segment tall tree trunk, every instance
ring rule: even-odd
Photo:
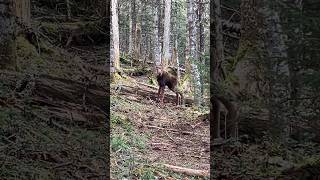
[[[171,9],[171,0],[165,0],[165,12],[164,17],[165,15],[164,21],[164,25],[163,42],[163,65],[166,66],[167,66],[170,58],[170,33]]]
[[[106,30],[107,32],[105,33],[109,35],[106,35],[107,48],[106,52],[105,67],[109,68],[109,69],[111,73],[108,75],[111,75],[113,71],[114,68],[112,68],[113,65],[111,63],[111,37],[110,38],[109,34],[111,35],[111,30],[110,25],[111,27],[110,19],[111,15],[110,10],[111,12],[110,0],[106,0],[105,3],[105,11],[106,23],[105,21]],[[111,79],[110,76],[107,78]]]
[[[190,53],[191,67],[194,85],[194,101],[196,106],[200,106],[201,102],[201,96],[200,98],[201,92],[200,85],[201,87],[200,80],[200,73],[196,63],[198,60],[198,53],[196,48],[197,36],[196,22],[195,1],[193,0],[189,0],[188,9],[188,14],[189,34],[189,39]]]
[[[133,29],[133,17],[132,19],[133,13],[132,15],[133,11],[133,7],[132,9],[133,3],[134,0],[132,0],[129,4],[129,10],[130,8],[129,17],[129,39],[128,50],[128,54],[130,55],[132,54],[133,46],[133,33],[132,35]]]
[[[133,58],[135,58],[135,52],[134,54],[135,49],[136,39],[135,40],[136,36],[136,25],[137,21],[136,10],[136,0],[131,0],[131,14],[130,12],[131,18],[131,45],[130,43],[129,48],[131,59],[131,67],[132,65]]]
[[[219,102],[215,97],[219,92],[220,91],[216,89],[219,85],[220,78],[219,77],[220,73],[219,72],[219,67],[221,63],[223,58],[222,27],[222,22],[220,18],[221,16],[221,9],[220,0],[215,0],[213,1],[215,2],[211,3],[210,13],[211,11],[210,28],[210,41],[211,43],[210,48],[211,70],[210,75],[211,83],[210,90],[212,96],[214,96],[210,98],[212,104],[210,114],[211,123],[213,120],[213,126],[210,127],[212,127],[211,132],[213,138],[221,138],[220,129],[220,106],[221,106]]]
[[[15,1],[13,0],[2,0],[4,1],[0,1],[0,69],[15,69],[16,67],[16,47],[15,34],[16,30],[15,17],[16,12],[15,5]]]
[[[118,8],[118,4],[117,0],[112,0],[111,9],[112,7],[111,13],[112,11],[112,46],[113,44],[112,51],[112,60],[116,71],[120,70],[120,60],[119,43],[119,29],[118,18],[118,14],[117,10]]]
[[[200,62],[204,67],[205,63],[204,58],[203,58],[205,51],[205,42],[204,27],[203,20],[204,4],[203,0],[198,0],[198,15],[199,33],[199,54],[200,52],[199,60]],[[204,93],[204,77],[205,76],[201,75],[201,97],[203,97]],[[204,70],[200,71],[203,72],[203,71]]]
[[[223,40],[222,25],[222,21],[221,16],[222,18],[221,11],[221,7],[220,0],[214,0],[215,8],[215,14],[214,19],[216,23],[215,24],[215,36],[216,34],[215,43],[215,53],[217,57],[216,58],[215,65],[213,71],[215,74],[214,78],[219,78],[214,80],[219,81],[220,76],[220,72],[219,69],[221,65],[224,60],[224,49]]]
[[[177,73],[178,85],[180,82],[181,75],[180,70],[179,55],[178,50],[178,40],[176,37],[175,44],[175,48],[174,49],[176,61]]]
[[[303,14],[303,1],[295,1],[295,2],[295,6],[298,10],[297,14],[298,13],[299,13],[298,18],[295,17],[294,21],[298,22],[296,23],[292,23],[289,28],[295,28],[294,32],[288,33],[288,38],[293,40],[296,44],[289,46],[288,51],[288,60],[290,75],[290,99],[293,99],[290,103],[290,108],[292,112],[292,119],[294,119],[298,120],[299,116],[300,116],[298,112],[299,112],[298,107],[300,104],[298,99],[300,96],[300,90],[301,84],[300,86],[298,75],[300,70],[299,63],[299,62],[303,62],[304,56],[304,44],[303,39],[304,41],[303,25],[304,21]],[[286,2],[292,4],[294,3],[294,2]]]
[[[198,3],[199,4],[198,7],[198,12],[199,34],[199,51],[202,56],[199,57],[200,62],[203,64],[204,64],[204,60],[203,56],[205,51],[205,40],[204,27],[203,18],[204,8],[204,4],[203,0],[199,0]]]
[[[159,15],[158,20],[158,24],[159,28],[158,26],[159,32],[158,30],[159,36],[160,47],[161,53],[161,64],[163,60],[163,39],[164,33],[163,35],[164,31],[164,10],[165,12],[164,4],[164,0],[159,0],[159,9],[158,11]]]
[[[142,17],[142,7],[143,5],[141,0],[137,0],[138,10],[136,17],[137,16],[136,28],[135,37],[135,59],[138,60],[140,59],[141,53],[141,30],[142,32],[141,28],[142,22],[141,23]]]
[[[158,66],[161,64],[161,49],[160,42],[159,25],[159,15],[160,5],[158,0],[155,0],[154,15],[154,27],[153,32],[154,36],[153,47],[154,61],[157,67]]]
[[[71,18],[71,13],[70,0],[65,0],[67,11],[67,20],[70,20]]]
[[[284,103],[279,103],[289,97],[288,87],[288,83],[287,85],[289,73],[288,65],[285,59],[287,56],[286,47],[284,43],[284,39],[279,15],[278,10],[277,2],[273,0],[264,0],[262,6],[261,12],[263,17],[264,23],[263,29],[266,30],[264,42],[262,48],[265,49],[265,61],[267,69],[266,75],[269,83],[268,101],[269,117],[274,127],[270,129],[270,133],[276,140],[284,141],[288,135],[288,120],[286,117],[287,110]]]
[[[16,4],[16,15],[18,19],[19,22],[24,24],[26,27],[30,27],[31,25],[31,5],[30,0],[18,0],[20,1],[16,1],[15,6]]]

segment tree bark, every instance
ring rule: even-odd
[[[154,15],[154,27],[153,32],[154,38],[153,43],[153,47],[154,61],[156,66],[159,66],[161,63],[161,47],[160,43],[159,26],[159,12],[160,8],[159,7],[160,5],[158,0],[155,0]]]
[[[288,135],[288,120],[286,117],[287,110],[284,103],[279,103],[284,99],[288,99],[289,97],[288,86],[287,82],[288,82],[289,71],[287,62],[284,60],[287,56],[286,47],[284,43],[284,39],[282,29],[280,18],[276,8],[277,6],[275,0],[264,0],[261,5],[260,11],[263,17],[263,27],[265,31],[263,43],[261,48],[264,49],[265,58],[264,59],[267,70],[265,73],[267,78],[269,87],[268,92],[268,101],[269,117],[274,127],[270,129],[270,134],[277,140],[284,141]]]
[[[18,19],[19,22],[24,24],[25,26],[29,28],[31,25],[31,5],[30,0],[18,0],[20,1],[16,1],[16,15]]]
[[[118,18],[118,14],[117,10],[118,4],[117,0],[112,0],[111,8],[112,8],[112,43],[113,41],[112,53],[113,63],[116,70],[116,71],[120,70],[120,59],[119,42],[119,29]]]
[[[135,36],[136,30],[136,25],[137,21],[136,16],[136,0],[132,0],[131,3],[131,13],[130,11],[131,21],[130,19],[131,23],[131,44],[129,44],[129,52],[132,58],[131,59],[131,67],[132,65],[132,59],[136,57],[134,57],[134,52],[136,41],[136,34]]]
[[[195,1],[193,0],[189,0],[188,7],[188,11],[189,39],[190,54],[191,66],[192,75],[194,80],[194,98],[195,104],[196,106],[200,106],[201,102],[201,91],[200,86],[201,88],[200,79],[200,73],[198,68],[196,64],[196,61],[198,61],[198,54],[196,46],[197,38],[197,32],[195,20],[196,20],[195,5]]]
[[[214,18],[215,24],[215,37],[216,35],[215,42],[215,49],[214,53],[216,54],[215,62],[214,60],[215,65],[213,71],[214,75],[215,74],[214,78],[218,78],[217,81],[219,81],[220,74],[219,73],[219,68],[224,60],[224,50],[223,39],[222,26],[221,11],[221,7],[220,0],[214,0],[215,10],[214,8],[215,14]]]
[[[163,42],[163,65],[166,66],[167,66],[170,58],[170,51],[169,53],[170,45],[170,33],[171,9],[171,0],[165,0],[165,12],[164,17],[165,15],[164,21],[164,25]]]
[[[204,27],[203,20],[204,4],[203,0],[198,0],[198,15],[199,33],[199,54],[200,52],[199,60],[200,62],[204,67],[205,63],[205,62],[203,57],[205,52],[205,42]],[[201,75],[201,96],[205,95],[204,94],[204,77],[205,76]]]
[[[0,1],[0,52],[0,69],[16,69],[16,43],[15,39],[16,39],[15,35],[16,31],[15,16],[16,12],[15,5],[15,1],[13,0],[2,0],[4,1]]]

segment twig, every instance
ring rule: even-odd
[[[177,143],[168,133],[166,129],[165,132],[166,134],[176,145]]]
[[[160,129],[161,130],[166,130],[179,133],[186,134],[194,135],[205,136],[204,134],[194,133],[195,132],[181,131],[173,129],[169,129],[163,128],[157,126],[143,125],[150,128]]]

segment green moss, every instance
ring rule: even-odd
[[[17,49],[18,63],[19,69],[22,68],[30,66],[30,64],[35,65],[41,65],[45,62],[44,61],[38,52],[35,46],[31,44],[28,40],[21,36],[20,36],[18,37],[17,38]]]
[[[131,62],[128,56],[126,55],[122,55],[120,58],[120,63],[123,64],[131,64]]]
[[[315,156],[306,157],[301,163],[301,167],[309,165],[315,166],[319,166],[320,169],[320,156],[318,155],[313,155]]]

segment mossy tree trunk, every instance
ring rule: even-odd
[[[16,48],[15,33],[16,29],[15,20],[14,14],[15,16],[15,1],[13,0],[2,0],[4,1],[0,1],[0,69],[15,69],[16,67]]]
[[[30,0],[17,0],[16,2],[15,0],[16,10],[16,15],[19,21],[25,25],[23,26],[30,27],[31,25],[31,4]]]

